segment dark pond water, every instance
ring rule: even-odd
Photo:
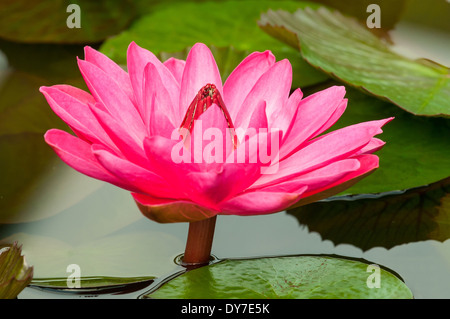
[[[73,57],[82,54],[79,47],[60,47],[44,65],[38,65],[39,59],[29,60],[31,56],[44,56],[53,49],[45,46],[14,45],[3,41],[0,46],[7,56],[0,59],[0,150],[3,175],[0,184],[0,241],[4,243],[16,241],[23,245],[23,252],[29,264],[34,265],[34,278],[68,277],[67,266],[73,264],[79,265],[82,276],[102,276],[125,277],[150,276],[156,277],[152,285],[183,269],[174,262],[183,251],[188,228],[187,224],[159,224],[143,218],[128,192],[79,174],[61,162],[43,141],[43,133],[51,127],[65,127],[54,115],[37,90],[39,86],[60,83],[80,83]],[[346,244],[324,239],[320,233],[310,231],[306,224],[300,224],[297,218],[284,212],[271,215],[249,217],[219,216],[217,223],[212,253],[219,259],[306,254],[332,254],[349,257],[362,258],[393,270],[401,276],[417,298],[450,298],[450,239],[443,242],[429,240],[400,243],[391,248],[375,247],[365,250],[355,245]],[[131,286],[119,294],[113,292],[102,294],[98,292],[77,295],[61,291],[26,288],[18,298],[137,298],[151,286]]]

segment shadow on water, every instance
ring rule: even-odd
[[[318,232],[323,238],[330,240],[336,245],[345,243],[351,244],[364,250],[376,247],[391,248],[402,244],[432,239],[444,242],[450,237],[450,227],[448,221],[450,217],[450,211],[447,203],[450,201],[450,177],[433,184],[404,191],[379,194],[335,197],[291,210],[287,212],[295,217],[301,225],[305,225],[312,231]]]

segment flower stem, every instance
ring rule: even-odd
[[[185,251],[182,262],[185,265],[199,265],[206,264],[210,261],[210,257],[216,221],[217,216],[216,216],[200,221],[190,223],[189,226],[188,236]]]

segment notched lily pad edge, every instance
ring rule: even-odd
[[[262,22],[260,18],[257,23],[262,30],[271,36],[298,50],[301,56],[309,65],[333,79],[345,85],[348,85],[362,92],[363,93],[394,105],[407,112],[416,116],[433,118],[440,117],[450,119],[450,115],[444,113],[430,114],[418,114],[411,111],[385,96],[379,95],[372,92],[362,85],[355,85],[337,76],[334,72],[326,71],[321,67],[314,64],[303,54],[299,37],[297,34],[287,29],[285,26],[277,24],[272,24],[268,21]],[[417,59],[411,59],[411,61],[435,67],[443,68],[447,68],[446,66],[430,59],[422,58]],[[286,11],[281,9],[277,10],[272,10],[270,9],[266,12],[261,14],[261,17],[268,12]],[[322,6],[332,11],[341,11],[326,6]],[[379,37],[378,33],[372,32],[375,36]],[[357,20],[359,24],[361,22]]]

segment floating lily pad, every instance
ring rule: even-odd
[[[374,196],[345,196],[333,198],[294,209],[287,212],[296,217],[300,224],[307,226],[310,231],[318,232],[324,240],[330,240],[336,245],[345,243],[354,245],[364,250],[379,246],[384,247],[388,249],[401,244],[432,239],[442,242],[450,238],[450,178],[430,185],[392,194],[382,194]]]
[[[104,277],[100,276],[98,277],[81,277],[76,279],[79,282],[75,282],[74,278],[69,277],[55,278],[41,278],[32,280],[30,287],[35,287],[48,289],[65,290],[78,293],[88,293],[92,292],[96,294],[103,293],[108,293],[125,291],[129,292],[137,289],[141,289],[151,284],[155,278],[150,276],[136,277]]]
[[[276,37],[281,38],[300,50],[303,58],[312,65],[333,77],[383,99],[390,101],[405,110],[417,115],[437,116],[450,115],[450,71],[447,67],[428,60],[412,60],[397,54],[390,50],[389,45],[377,37],[366,27],[353,18],[344,16],[338,11],[331,11],[324,6],[316,10],[309,8],[301,9],[293,13],[281,10],[277,11],[270,10],[263,14],[259,23],[262,29]]]
[[[396,1],[388,0],[347,0],[343,1],[329,0],[313,0],[313,1],[336,9],[345,14],[355,17],[364,23],[371,12],[366,12],[370,4],[375,4],[379,6],[382,13],[382,22],[380,26],[382,30],[388,30],[394,28],[396,23],[399,21],[405,7],[412,1],[410,0],[394,0]]]
[[[377,266],[371,266],[367,263],[348,259],[324,256],[298,256],[294,257],[280,257],[238,260],[225,260],[218,263],[189,271],[169,281],[153,292],[146,295],[147,298],[160,299],[228,299],[234,298],[241,299],[319,299],[334,298],[351,299],[412,298],[412,293],[406,285],[393,273]]]
[[[269,8],[282,9],[293,11],[300,7],[304,7],[306,3],[291,1],[276,2],[272,1],[226,1],[222,2],[180,3],[153,7],[152,12],[137,19],[129,29],[105,41],[101,47],[101,51],[120,64],[126,64],[126,51],[131,41],[135,41],[139,45],[157,54],[161,52],[178,52],[199,42],[218,47],[232,47],[239,51],[259,51],[272,50],[278,60],[288,58],[293,65],[294,72],[293,86],[297,87],[318,83],[325,80],[327,76],[316,70],[303,60],[298,51],[267,35],[258,28],[257,21],[261,13]]]
[[[11,0],[0,2],[0,37],[12,41],[31,43],[75,43],[98,42],[110,36],[119,32],[128,26],[135,14],[133,4],[131,0],[119,1],[102,0],[98,1],[80,0],[75,1],[49,0],[41,1]],[[72,22],[80,21],[78,27],[72,27]],[[79,13],[79,18],[72,15]],[[75,10],[73,5],[79,6]]]

